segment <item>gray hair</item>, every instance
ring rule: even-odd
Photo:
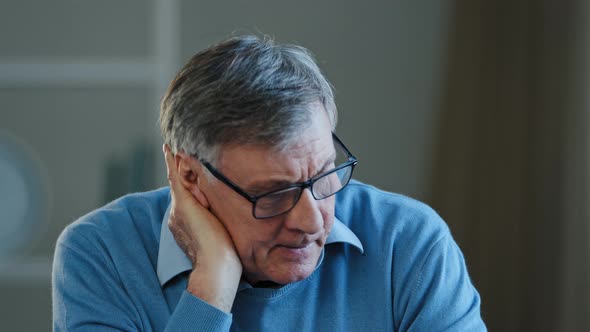
[[[219,147],[227,144],[264,145],[279,149],[286,147],[310,122],[313,103],[321,102],[327,114],[333,130],[336,126],[337,114],[332,87],[322,74],[309,51],[300,46],[279,44],[268,38],[259,38],[255,36],[234,37],[205,49],[192,57],[171,82],[161,104],[160,117],[160,128],[165,143],[170,145],[173,152],[181,151],[215,163]]]

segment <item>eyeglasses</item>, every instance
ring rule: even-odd
[[[290,185],[286,187],[258,195],[251,195],[231,181],[215,168],[208,161],[200,160],[201,162],[211,173],[214,176],[253,204],[252,211],[254,218],[259,219],[271,218],[288,212],[295,207],[301,196],[304,189],[309,188],[315,200],[320,200],[332,196],[344,188],[349,182],[352,176],[353,171],[358,162],[355,158],[336,135],[332,133],[333,140],[337,148],[337,156],[336,161],[338,166],[328,171],[311,178],[303,182]]]

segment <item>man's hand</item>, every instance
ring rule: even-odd
[[[242,272],[242,266],[230,236],[224,226],[209,210],[202,206],[189,190],[183,187],[175,160],[168,146],[164,144],[163,148],[167,167],[167,174],[172,199],[170,217],[168,225],[178,244],[192,262],[193,270],[190,275],[187,290],[194,295],[223,311],[230,312],[233,304]]]

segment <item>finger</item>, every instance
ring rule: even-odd
[[[167,170],[167,178],[171,186],[175,185],[178,180],[176,167],[174,157],[171,152],[169,147],[166,143],[163,146],[163,151],[164,153]]]
[[[174,156],[171,152],[170,148],[166,143],[163,146],[167,170],[167,176],[173,198],[179,198],[181,199],[190,196],[190,192],[183,186],[179,177]]]

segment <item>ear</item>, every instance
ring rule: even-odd
[[[204,174],[200,162],[195,158],[184,153],[178,152],[175,156],[175,160],[179,177],[182,184],[197,200],[201,205],[208,209],[209,207],[209,203],[207,197],[201,189],[202,181],[205,175]]]

